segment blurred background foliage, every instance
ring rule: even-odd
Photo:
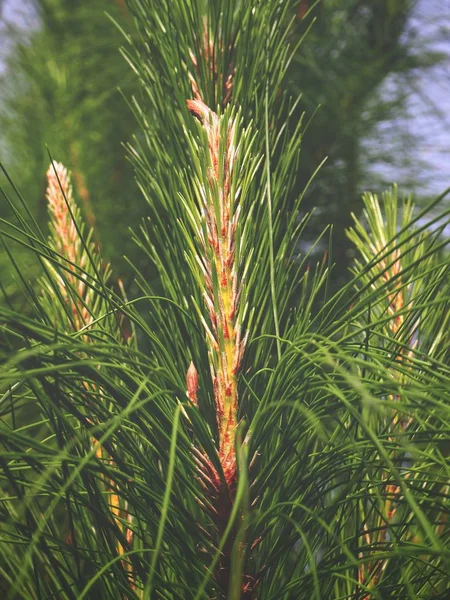
[[[132,140],[137,128],[135,119],[125,99],[139,94],[137,81],[118,49],[123,43],[123,36],[106,12],[130,35],[134,36],[133,23],[123,0],[27,0],[36,17],[33,27],[3,29],[1,46],[9,45],[8,58],[0,80],[0,157],[39,223],[46,228],[47,216],[44,195],[44,177],[49,161],[47,146],[53,158],[66,164],[72,170],[75,192],[88,223],[95,226],[95,237],[117,274],[128,284],[133,276],[122,256],[127,255],[151,278],[151,266],[143,264],[139,249],[130,240],[128,227],[136,228],[146,209],[136,185],[123,145]],[[285,87],[294,94],[302,94],[298,116],[304,111],[309,125],[304,134],[297,189],[301,191],[322,161],[326,160],[307,191],[304,201],[304,210],[316,209],[304,242],[308,243],[328,224],[333,223],[332,252],[336,265],[334,282],[338,285],[347,274],[349,245],[344,232],[350,223],[350,212],[360,213],[362,191],[370,184],[375,191],[384,184],[382,172],[375,174],[370,166],[375,163],[394,164],[408,159],[413,143],[399,138],[390,155],[376,142],[380,124],[388,123],[401,114],[411,87],[423,71],[443,60],[444,55],[421,45],[408,24],[416,3],[411,0],[299,0],[292,37],[294,42],[309,30],[293,62]],[[11,209],[0,199],[0,217],[8,217]],[[384,86],[388,80],[392,83],[388,95]]]
[[[377,141],[380,126],[393,121],[403,113],[408,95],[423,71],[446,59],[445,55],[423,46],[408,23],[418,3],[414,0],[325,0],[314,7],[310,14],[316,19],[293,63],[290,84],[296,94],[302,94],[301,109],[311,116],[319,105],[310,126],[306,131],[303,143],[303,156],[300,162],[300,185],[304,186],[319,163],[327,160],[310,187],[304,205],[307,211],[315,209],[316,218],[312,220],[311,234],[314,238],[322,231],[325,222],[333,224],[333,258],[336,263],[335,278],[343,278],[347,272],[349,246],[344,231],[352,224],[351,212],[359,214],[361,207],[361,194],[367,185],[379,190],[389,182],[383,181],[383,170],[373,173],[372,164],[397,165],[412,158],[414,139],[405,140],[398,130],[392,127],[392,135],[399,138],[389,154]],[[304,0],[299,4],[298,17],[303,17],[312,1]],[[299,35],[304,33],[308,25],[308,19],[302,19]],[[391,85],[391,93],[387,94],[385,85],[388,80]]]
[[[128,228],[144,215],[143,205],[135,184],[132,169],[126,158],[123,144],[130,140],[136,127],[135,120],[122,94],[128,97],[138,89],[132,71],[119,53],[124,36],[104,12],[130,29],[132,24],[123,2],[107,0],[80,3],[76,0],[38,0],[34,3],[37,19],[36,28],[16,36],[14,31],[8,32],[13,44],[2,80],[0,132],[1,159],[39,222],[45,227],[48,219],[45,197],[45,175],[49,162],[48,151],[53,158],[66,164],[71,171],[76,195],[88,223],[95,228],[96,241],[100,243],[106,256],[113,262],[118,273],[126,274],[126,268],[122,260],[123,253],[132,253],[134,249],[129,239]],[[9,208],[0,204],[1,217]]]

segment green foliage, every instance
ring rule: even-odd
[[[134,236],[140,255],[153,262],[159,278],[153,283],[134,265],[139,295],[128,302],[109,282],[88,228],[81,223],[60,175],[58,181],[76,231],[77,264],[59,243],[64,236],[53,224],[50,240],[33,222],[18,194],[10,200],[16,220],[0,227],[28,310],[21,311],[5,302],[0,308],[5,354],[0,380],[1,583],[5,598],[43,599],[122,598],[200,599],[331,599],[444,598],[449,587],[448,446],[450,386],[448,321],[450,261],[441,236],[450,219],[450,209],[430,218],[439,200],[417,215],[409,200],[399,200],[394,188],[379,201],[373,194],[365,197],[365,223],[356,222],[348,234],[357,256],[351,281],[335,293],[329,293],[330,267],[324,262],[314,264],[302,241],[307,221],[298,217],[304,192],[294,195],[304,124],[295,118],[298,102],[278,92],[295,56],[295,2],[233,0],[225,3],[177,2],[130,0],[128,4],[137,21],[137,34],[124,51],[139,80],[142,93],[130,101],[142,131],[127,148],[150,216]],[[237,482],[227,488],[229,505],[222,504],[226,473],[218,451],[217,391],[210,369],[212,343],[204,325],[214,327],[205,297],[209,285],[204,266],[217,264],[208,235],[212,219],[203,200],[206,195],[220,224],[225,193],[229,193],[237,219],[232,238],[239,293],[239,323],[249,336],[238,373],[239,423],[236,433]],[[14,257],[16,248],[27,248],[44,273],[41,286],[54,292],[37,292]],[[186,373],[192,360],[198,372],[198,399],[186,398]],[[209,107],[208,118],[200,119],[187,100],[201,97]],[[218,304],[225,288],[213,265],[210,286]],[[82,325],[68,318],[72,306],[89,309]]]
[[[308,232],[312,240],[322,231],[324,222],[333,224],[333,255],[338,264],[333,279],[346,279],[351,253],[345,231],[351,224],[350,212],[359,214],[362,208],[361,191],[370,182],[379,189],[385,187],[385,166],[392,172],[413,160],[417,171],[417,159],[410,152],[417,142],[413,133],[408,137],[400,135],[398,129],[390,136],[389,145],[380,143],[380,132],[404,114],[405,100],[414,93],[417,78],[426,68],[443,60],[443,56],[428,48],[413,35],[410,23],[415,14],[417,2],[413,0],[380,0],[367,2],[359,0],[326,0],[315,5],[307,17],[299,23],[299,36],[306,31],[312,18],[316,19],[292,65],[289,75],[289,86],[294,93],[302,95],[299,110],[314,116],[304,134],[302,159],[299,166],[299,185],[301,190],[322,159],[326,161],[306,196],[303,209],[307,211],[315,210]],[[314,2],[303,0],[298,11],[299,17]]]
[[[122,144],[131,139],[135,128],[135,122],[119,90],[129,95],[135,90],[134,78],[118,52],[124,38],[113,22],[105,16],[105,11],[131,29],[132,23],[125,16],[121,2],[102,0],[87,3],[70,0],[39,0],[35,3],[40,26],[20,35],[13,48],[2,84],[0,122],[2,159],[15,181],[19,181],[28,203],[43,227],[46,219],[43,176],[49,163],[47,145],[53,155],[71,168],[75,190],[81,202],[83,212],[91,227],[95,222],[97,239],[101,239],[104,250],[120,269],[124,270],[123,251],[132,249],[126,229],[143,216],[143,207],[136,189],[131,168],[125,158]],[[110,229],[121,220],[124,229],[114,237],[109,236]],[[8,215],[7,207],[3,202],[0,209],[4,216]]]
[[[118,86],[127,98],[141,94],[132,75],[116,50],[122,42],[121,34],[105,16],[105,10],[129,36],[135,36],[133,24],[123,0],[92,0],[86,3],[69,0],[29,0],[26,5],[35,8],[34,30],[18,32],[0,86],[0,143],[2,159],[44,228],[46,219],[42,175],[48,164],[46,144],[56,158],[72,169],[74,186],[90,224],[95,224],[95,236],[107,258],[126,282],[133,277],[122,256],[125,252],[148,278],[155,276],[130,241],[127,230],[146,214],[121,145],[129,141],[136,132],[135,122],[118,90]],[[311,243],[320,235],[325,224],[333,224],[333,254],[337,261],[332,283],[347,278],[349,257],[345,228],[350,226],[349,213],[361,211],[360,195],[373,173],[373,163],[389,164],[408,159],[414,141],[399,139],[391,151],[379,147],[377,125],[399,116],[418,74],[443,58],[420,46],[420,41],[412,36],[407,25],[415,6],[415,0],[366,0],[324,1],[300,0],[289,5],[290,16],[296,19],[296,31],[286,29],[283,33],[298,40],[309,30],[301,52],[296,52],[287,77],[282,81],[274,77],[270,84],[272,93],[280,94],[284,91],[302,96],[291,122],[290,133],[294,135],[298,120],[305,110],[308,126],[304,131],[302,160],[298,164],[292,198],[298,197],[321,162],[327,159],[304,199],[303,214],[315,208],[303,237]],[[201,67],[200,84],[205,101],[212,107],[219,103],[230,72],[231,47],[216,48],[217,80],[212,87],[207,81],[205,66]],[[265,83],[264,64],[250,66],[247,72],[236,76],[236,87],[245,111],[246,102],[262,104]],[[258,39],[257,28],[232,53],[242,53],[239,61],[264,52],[265,40]],[[220,26],[228,40],[238,29],[227,11]],[[190,33],[182,32],[173,22],[172,27],[175,42],[170,50],[174,58],[181,37],[189,44]],[[187,85],[175,77],[175,81],[158,83],[166,88],[166,102],[170,102],[176,87]],[[250,100],[246,101],[247,74],[258,87]],[[157,61],[162,50],[153,47],[151,59]],[[0,262],[1,279],[7,278],[8,268]],[[1,201],[0,212],[8,217],[7,206]],[[188,8],[192,17],[201,18],[195,8]],[[215,8],[211,18],[216,19],[221,8]],[[391,83],[388,94],[383,91],[386,81]],[[116,231],[116,222],[122,223],[121,233]],[[150,22],[155,24],[159,17],[150,16]],[[170,9],[164,5],[163,14]]]

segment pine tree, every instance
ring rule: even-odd
[[[301,250],[307,219],[298,220],[304,193],[294,196],[304,123],[296,118],[297,101],[281,91],[296,51],[295,2],[274,0],[168,3],[163,0],[128,0],[138,31],[125,53],[140,82],[141,94],[130,101],[142,131],[127,148],[150,217],[133,236],[141,254],[153,263],[159,279],[151,282],[134,266],[139,295],[128,300],[92,239],[92,229],[83,224],[65,167],[53,161],[46,176],[51,238],[40,231],[18,192],[9,199],[16,221],[2,224],[2,240],[17,274],[17,285],[28,304],[27,315],[5,302],[0,308],[5,345],[4,368],[0,375],[1,405],[2,558],[0,564],[2,593],[8,598],[259,599],[331,599],[444,598],[448,587],[448,433],[450,389],[448,320],[450,263],[442,234],[450,219],[450,208],[430,218],[440,199],[420,213],[393,188],[381,198],[366,194],[363,221],[356,216],[347,234],[356,254],[351,281],[330,294],[330,264],[311,260],[313,249]],[[37,293],[14,254],[19,246],[32,252],[42,273]]]

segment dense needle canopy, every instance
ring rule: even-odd
[[[14,218],[0,223],[3,246],[15,272],[16,295],[6,294],[0,306],[4,363],[0,374],[1,590],[6,599],[221,599],[240,600],[444,598],[450,584],[448,450],[450,411],[449,326],[449,258],[443,234],[450,221],[450,208],[435,216],[440,198],[420,213],[394,187],[381,198],[366,194],[362,221],[356,217],[347,233],[355,255],[349,282],[335,292],[330,291],[331,257],[313,261],[314,246],[302,244],[308,217],[300,218],[305,189],[295,194],[304,126],[297,99],[283,92],[283,84],[298,48],[295,30],[297,1],[178,2],[131,0],[127,4],[136,21],[137,37],[126,36],[124,54],[139,81],[140,93],[128,99],[140,129],[127,149],[148,214],[132,235],[141,259],[151,261],[158,278],[150,280],[134,263],[135,286],[131,296],[105,261],[88,223],[83,222],[71,184],[71,167],[52,160],[46,182],[50,235],[42,233],[18,188],[4,194]],[[25,248],[34,259],[39,278],[31,282],[15,248]],[[26,312],[17,308],[16,297],[26,304]]]

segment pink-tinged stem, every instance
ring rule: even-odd
[[[198,195],[204,200],[201,209],[204,226],[199,228],[203,253],[197,258],[205,278],[204,300],[210,323],[204,322],[209,350],[210,367],[214,393],[219,442],[218,453],[223,475],[223,479],[209,461],[200,467],[205,489],[210,491],[212,510],[210,514],[216,526],[218,538],[222,538],[230,519],[236,494],[237,472],[236,449],[236,433],[238,422],[238,376],[246,343],[246,336],[241,336],[241,324],[239,320],[239,301],[241,293],[240,266],[237,262],[235,253],[236,239],[240,210],[231,197],[231,184],[236,160],[235,135],[235,120],[230,118],[225,127],[220,117],[198,97],[187,101],[188,110],[201,122],[207,137],[207,162],[208,186],[206,192]],[[215,576],[216,581],[227,595],[231,576],[232,554],[238,527],[227,538]],[[198,376],[195,367],[191,362],[186,379],[188,397],[196,406],[197,398]],[[242,587],[241,599],[249,598],[252,592],[251,578],[246,577]]]

